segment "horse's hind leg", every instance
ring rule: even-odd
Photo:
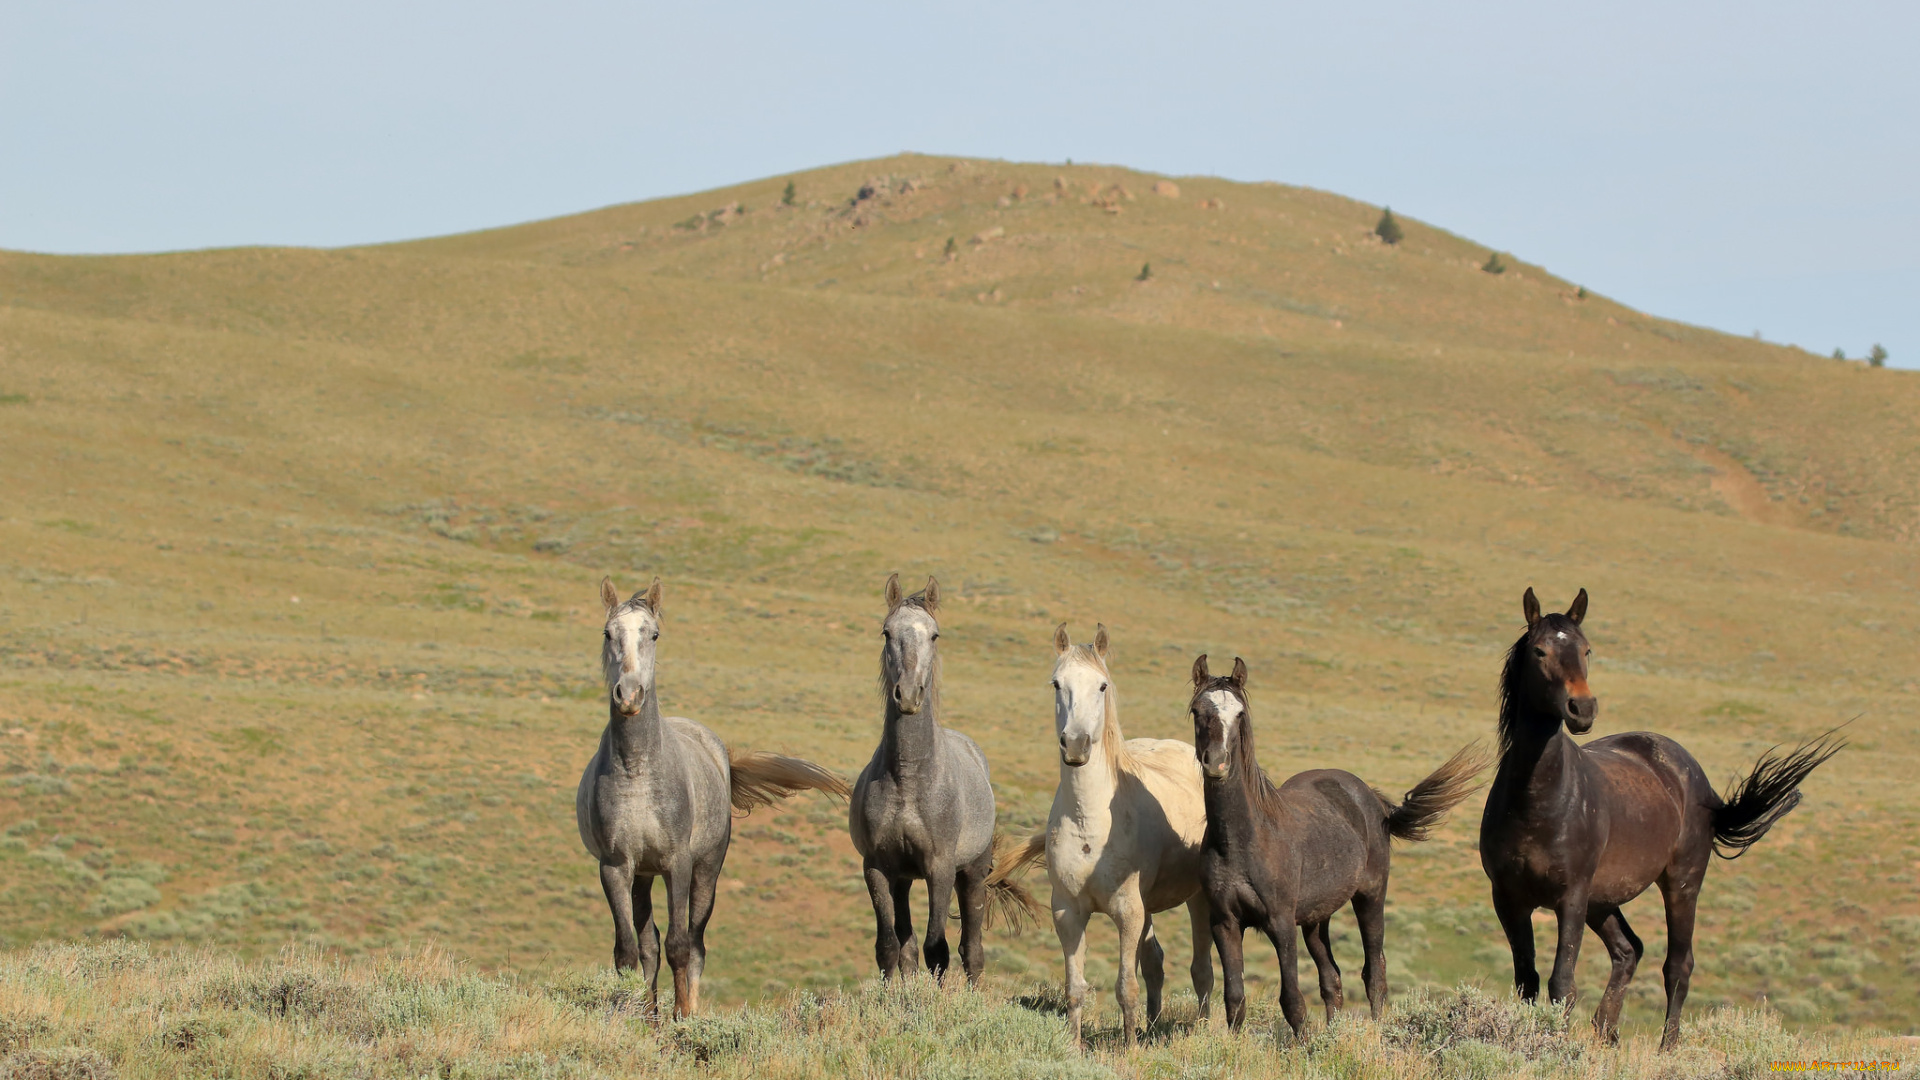
[[[885,871],[868,862],[863,870],[876,920],[875,958],[883,979],[891,979],[899,972],[901,946],[895,923],[895,904],[891,882]]]
[[[1508,940],[1513,960],[1515,986],[1520,997],[1528,1003],[1537,999],[1539,987],[1539,976],[1536,968],[1531,906],[1504,894],[1496,886],[1492,899],[1496,915]]]
[[[1593,1019],[1596,1036],[1610,1043],[1618,1043],[1617,1023],[1626,990],[1644,950],[1642,942],[1633,931],[1618,906],[1594,904],[1588,908],[1587,923],[1601,939],[1607,950],[1612,963],[1608,984]]]
[[[699,1005],[700,985],[706,953],[704,934],[714,909],[720,870],[720,860],[716,859],[712,864],[704,866],[696,864],[690,892],[690,928],[691,944],[690,967],[690,1012],[697,1011]]]
[[[1358,924],[1363,950],[1362,978],[1369,1004],[1371,1018],[1380,1020],[1387,1004],[1389,995],[1384,950],[1384,907],[1383,896],[1363,894],[1354,895],[1352,906]]]
[[[1303,941],[1316,966],[1320,992],[1325,1010],[1326,1022],[1331,1025],[1344,1005],[1340,970],[1330,951],[1330,919],[1300,927]]]
[[[1661,1051],[1674,1050],[1679,1044],[1681,1012],[1690,987],[1690,977],[1694,966],[1692,941],[1701,879],[1704,875],[1704,865],[1684,879],[1678,880],[1670,873],[1660,879],[1668,927],[1668,951],[1663,970],[1667,1000],[1667,1006]]]
[[[639,965],[641,958],[641,950],[634,922],[634,876],[630,865],[622,866],[602,864],[599,870],[604,893],[609,904],[614,926],[614,965],[617,971],[625,972]]]
[[[639,966],[647,991],[648,1008],[653,1010],[657,997],[657,984],[661,953],[661,938],[653,916],[652,890],[654,875],[635,874],[631,891],[633,916],[636,926]]]
[[[943,980],[949,961],[949,948],[945,937],[956,873],[952,867],[930,866],[926,882],[929,906],[929,920],[925,936],[924,957],[929,972],[938,980]]]
[[[1147,914],[1141,940],[1139,965],[1146,992],[1146,1009],[1145,1024],[1150,1027],[1159,1017],[1162,1006],[1164,979],[1164,949],[1156,935],[1151,914]]]
[[[986,880],[992,870],[991,852],[987,856],[957,873],[956,886],[959,896],[961,922],[960,945],[961,961],[969,986],[977,986],[984,969],[984,954],[983,935],[988,899]]]
[[[1187,902],[1194,953],[1190,973],[1198,1004],[1198,1019],[1204,1022],[1210,1020],[1211,996],[1214,980],[1210,927],[1210,912],[1205,892],[1203,889]]]

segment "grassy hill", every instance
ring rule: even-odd
[[[1716,777],[1855,714],[1853,747],[1812,779],[1804,805],[1748,858],[1709,871],[1693,1002],[1774,1005],[1790,1023],[1912,1027],[1920,962],[1920,664],[1913,612],[1920,583],[1920,379],[1659,320],[1619,306],[1509,254],[1506,274],[1483,273],[1486,249],[1408,218],[1398,247],[1371,240],[1378,209],[1312,190],[1130,172],[904,156],[465,236],[335,251],[254,249],[101,259],[0,254],[0,942],[106,935],[270,953],[292,939],[352,954],[434,942],[484,968],[548,975],[608,963],[607,914],[571,821],[572,788],[605,719],[595,662],[598,577],[666,579],[662,702],[740,744],[806,754],[851,775],[878,739],[873,682],[885,574],[941,577],[949,720],[986,747],[1009,828],[1041,823],[1057,776],[1046,682],[1053,625],[1111,628],[1128,733],[1184,738],[1185,671],[1197,651],[1247,658],[1268,770],[1338,765],[1396,792],[1492,725],[1493,684],[1529,584],[1554,606],[1589,588],[1601,733],[1650,727],[1680,738]],[[708,997],[732,1003],[854,983],[871,971],[871,919],[839,805],[815,797],[740,822],[712,933]],[[1395,986],[1508,977],[1473,846],[1476,802],[1428,844],[1398,849],[1388,947]],[[1627,909],[1652,952],[1629,1001],[1628,1031],[1645,1031],[1657,1007],[1663,937],[1657,895]],[[991,941],[993,969],[1009,978],[1058,979],[1058,950],[1046,931]],[[1111,984],[1111,935],[1102,930],[1090,978]],[[1581,970],[1590,1001],[1604,970],[1592,941]],[[1357,937],[1345,919],[1337,951],[1357,971]],[[1260,957],[1255,989],[1273,996],[1273,960]],[[1165,926],[1170,952],[1185,966],[1185,929]]]

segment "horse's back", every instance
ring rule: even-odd
[[[1720,803],[1697,760],[1673,739],[1651,732],[1626,732],[1594,740],[1581,746],[1583,758],[1604,783],[1607,842],[1593,876],[1594,897],[1619,904],[1639,894],[1685,851],[1708,849],[1697,841],[1711,830],[1711,812]]]

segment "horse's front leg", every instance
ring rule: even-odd
[[[1238,1031],[1245,1019],[1245,992],[1243,980],[1244,959],[1243,954],[1243,927],[1231,916],[1214,907],[1209,930],[1214,946],[1220,955],[1224,984],[1224,999],[1226,1019],[1230,1030]]]
[[[1083,1047],[1082,1028],[1083,1008],[1088,989],[1085,973],[1086,927],[1089,915],[1071,897],[1063,897],[1056,889],[1051,906],[1055,929],[1064,955],[1064,989],[1067,1000],[1067,1015],[1071,1036],[1076,1047]]]
[[[943,980],[949,962],[949,950],[946,938],[946,930],[955,878],[955,868],[951,865],[930,865],[926,880],[929,906],[928,919],[923,952],[928,971],[938,980]]]
[[[692,937],[689,926],[693,874],[690,858],[682,857],[665,874],[669,924],[665,945],[666,957],[672,971],[675,998],[674,1017],[679,1020],[691,1015],[693,1007],[692,972]]]
[[[1133,1045],[1139,1022],[1139,989],[1136,968],[1146,921],[1144,907],[1136,889],[1124,886],[1109,899],[1108,910],[1118,930],[1118,972],[1116,982],[1116,998],[1121,1008],[1123,1039],[1127,1046]]]
[[[1210,1022],[1211,998],[1214,982],[1210,925],[1210,909],[1204,889],[1187,902],[1194,953],[1190,974],[1198,1003],[1198,1019],[1203,1022]]]
[[[1535,950],[1532,922],[1533,905],[1502,892],[1496,885],[1492,895],[1493,907],[1509,943],[1512,959],[1516,991],[1523,1000],[1530,1002],[1536,1000],[1539,988],[1539,977],[1535,961]]]
[[[635,927],[633,904],[634,874],[631,864],[621,865],[601,864],[600,876],[606,898],[609,904],[614,926],[614,966],[619,973],[631,970],[640,964],[641,952]]]
[[[863,871],[874,911],[876,925],[875,958],[883,979],[892,979],[898,972],[900,961],[900,941],[896,931],[892,884],[887,873],[869,860],[865,863]]]
[[[1301,1039],[1306,1021],[1304,999],[1298,984],[1296,928],[1293,922],[1292,913],[1288,911],[1271,917],[1264,931],[1274,945],[1280,969],[1281,982],[1280,1001],[1282,1011],[1296,1040]]]
[[[1583,888],[1569,891],[1555,907],[1557,926],[1557,945],[1554,964],[1548,983],[1550,1001],[1556,1004],[1571,1004],[1576,998],[1575,976],[1583,936],[1587,920],[1587,891]]]

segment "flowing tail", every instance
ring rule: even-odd
[[[850,795],[850,787],[844,780],[812,762],[762,751],[730,751],[731,803],[735,810],[750,812],[757,807],[770,805],[803,790],[817,790],[844,798]]]
[[[1713,810],[1712,821],[1716,854],[1725,859],[1737,858],[1762,837],[1802,800],[1798,787],[1812,771],[1838,753],[1846,744],[1837,727],[1783,755],[1775,746],[1763,754],[1747,777],[1735,779],[1722,806]]]
[[[1027,865],[1044,858],[1046,837],[1044,832],[1036,834],[1023,842],[1014,841],[1004,833],[994,832],[993,841],[994,866],[987,879],[987,902],[984,921],[984,929],[991,929],[1003,919],[1013,934],[1018,936],[1037,923],[1046,909],[1023,885],[1009,876]]]
[[[1387,810],[1386,823],[1391,836],[1410,841],[1424,841],[1449,810],[1481,787],[1476,778],[1491,764],[1490,756],[1480,742],[1476,741],[1457,752],[1430,775],[1407,792],[1403,802],[1396,806],[1383,793],[1375,792]]]

